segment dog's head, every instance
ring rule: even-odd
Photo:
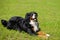
[[[35,12],[30,12],[28,13],[27,13],[25,17],[27,19],[27,23],[29,20],[29,23],[32,27],[33,31],[36,32],[40,30],[39,25],[37,20],[38,14]]]
[[[36,20],[37,22],[37,18],[38,14],[35,12],[30,12],[26,14],[25,17],[25,18],[33,20]]]

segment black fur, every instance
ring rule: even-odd
[[[35,13],[37,17],[37,13],[33,12],[29,12],[31,13],[27,13],[25,16],[25,18],[20,17],[16,16],[10,18],[9,21],[3,20],[1,20],[1,22],[3,25],[4,26],[8,28],[6,29],[10,29],[11,31],[11,29],[15,30],[19,30],[21,33],[21,31],[25,31],[25,32],[30,34],[33,35],[33,34],[36,35],[36,33],[32,30],[32,26],[29,24],[30,20],[29,21],[30,15],[31,17],[33,13]],[[37,18],[36,17],[36,19],[37,19]]]
[[[1,22],[5,28],[7,25],[7,21],[5,20],[1,20]]]

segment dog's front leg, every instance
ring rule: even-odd
[[[35,35],[30,28],[29,30],[28,28],[27,33],[29,33],[31,35]]]

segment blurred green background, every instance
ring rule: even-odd
[[[3,19],[9,20],[9,18],[11,18],[13,16],[18,16],[25,17],[25,14],[28,12],[34,11],[38,13],[38,17],[39,25],[42,30],[43,31],[50,34],[51,35],[49,39],[50,40],[60,40],[60,0],[0,0],[0,20]],[[9,30],[2,26],[1,21],[0,23],[0,40],[45,40],[42,38],[37,37],[39,36],[31,36],[28,34],[24,32],[21,32],[21,33],[18,31],[13,30]]]

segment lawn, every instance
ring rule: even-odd
[[[0,20],[3,19],[9,20],[10,17],[14,16],[18,16],[25,17],[25,14],[28,12],[34,11],[38,13],[38,16],[39,26],[42,30],[43,31],[50,34],[50,36],[49,40],[60,40],[60,0],[0,0]],[[37,37],[39,36],[31,36],[28,34],[24,32],[21,32],[21,33],[18,31],[13,30],[9,30],[2,26],[1,21],[0,22],[0,40],[45,40],[42,38]]]

